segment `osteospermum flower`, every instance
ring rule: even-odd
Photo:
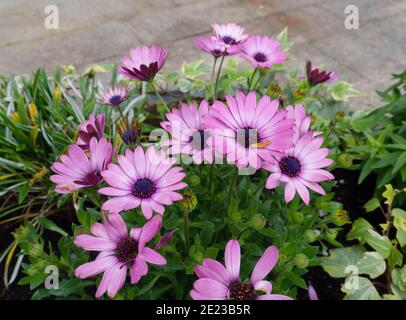
[[[210,115],[205,117],[204,124],[206,128],[214,130],[216,136],[207,138],[209,145],[214,145],[220,153],[227,155],[227,159],[229,163],[235,163],[239,169],[248,166],[258,169],[261,165],[263,159],[272,163],[274,156],[279,154],[292,146],[292,122],[285,119],[286,111],[278,111],[279,100],[270,100],[269,96],[264,96],[257,102],[255,93],[251,92],[246,96],[238,91],[235,100],[231,95],[226,96],[227,106],[216,100],[210,110]],[[222,136],[222,141],[217,137]]]
[[[295,104],[294,106],[290,105],[286,107],[287,114],[286,115],[286,119],[294,121],[293,130],[294,130],[293,137],[293,142],[296,143],[299,139],[310,131],[311,117],[306,112],[304,108],[301,104]],[[323,132],[319,131],[313,131],[313,137],[319,136]]]
[[[101,138],[100,141],[93,137],[90,142],[90,148],[89,158],[84,150],[75,145],[70,145],[68,149],[68,154],[60,157],[61,162],[55,162],[50,169],[57,174],[50,176],[51,181],[57,184],[55,190],[59,193],[70,193],[76,190],[97,185],[102,181],[101,171],[106,169],[108,164],[111,162],[113,153],[113,147],[105,138]]]
[[[126,56],[121,59],[121,65],[119,71],[122,74],[132,79],[135,79],[143,81],[148,81],[153,79],[156,74],[163,66],[165,62],[168,51],[168,49],[154,45],[149,47],[137,47],[130,50],[130,56],[128,57]]]
[[[188,105],[184,103],[180,109],[173,108],[171,113],[166,114],[167,121],[161,122],[161,126],[171,134],[171,139],[162,143],[162,146],[172,146],[168,149],[168,153],[173,154],[187,154],[192,156],[194,163],[200,164],[204,161],[207,163],[212,163],[214,159],[214,155],[213,148],[208,145],[206,141],[210,135],[209,130],[205,130],[203,123],[203,118],[209,114],[207,101],[203,99],[198,109],[195,104]]]
[[[246,60],[250,62],[254,68],[271,68],[275,64],[284,64],[288,53],[282,50],[280,42],[270,37],[266,36],[257,36],[251,36],[243,43],[239,45],[239,47],[242,53],[241,57]]]
[[[124,286],[128,269],[130,270],[131,284],[135,284],[139,282],[140,278],[148,273],[148,267],[147,263],[158,265],[165,265],[167,260],[156,251],[146,246],[149,241],[153,239],[160,229],[162,222],[161,216],[156,216],[149,221],[141,228],[132,228],[129,233],[126,225],[122,217],[119,214],[109,215],[109,219],[104,219],[103,224],[99,223],[95,223],[90,230],[93,235],[80,235],[76,236],[74,243],[78,246],[88,251],[96,251],[100,252],[95,260],[84,264],[78,267],[75,271],[75,276],[82,279],[96,276],[101,273],[104,273],[96,292],[96,298],[101,297],[106,291],[110,298],[114,298],[118,291]]]
[[[248,37],[248,35],[244,33],[245,29],[239,25],[234,23],[220,24],[214,23],[212,25],[212,29],[216,36],[216,37],[220,42],[222,46],[229,49],[232,45],[236,45],[245,41]]]
[[[108,169],[102,172],[102,176],[109,187],[102,188],[97,192],[114,197],[103,203],[102,209],[114,213],[129,210],[140,206],[143,214],[146,219],[151,219],[153,211],[163,215],[165,210],[164,205],[171,205],[175,201],[181,200],[182,196],[175,191],[185,188],[187,184],[181,181],[185,176],[181,167],[172,167],[177,160],[173,158],[166,158],[164,151],[156,152],[153,146],[149,147],[145,153],[140,145],[133,151],[127,149],[125,155],[118,155],[118,165],[114,164],[109,164]]]
[[[221,41],[216,38],[211,36],[206,36],[208,37],[199,37],[195,39],[195,46],[199,49],[203,51],[211,54],[216,58],[229,55],[237,54],[239,51],[237,46],[233,46],[227,49],[224,46]]]
[[[141,133],[141,127],[140,125],[134,117],[131,121],[126,117],[125,117],[118,122],[116,126],[118,132],[122,140],[126,145],[131,147],[133,146],[139,141]]]
[[[121,103],[125,102],[128,98],[130,91],[129,87],[124,85],[116,85],[118,86],[108,88],[103,92],[99,98],[100,102],[107,105],[116,106],[120,106]]]
[[[294,147],[289,150],[285,151],[283,155],[277,155],[277,163],[272,164],[264,162],[262,168],[272,172],[267,181],[265,188],[272,189],[283,183],[285,184],[285,200],[287,203],[292,200],[297,192],[303,201],[308,205],[310,200],[308,188],[324,196],[325,192],[318,183],[321,182],[334,179],[333,174],[321,168],[327,167],[332,164],[333,160],[326,158],[329,152],[328,148],[320,148],[323,142],[321,137],[314,138],[313,133],[310,131],[298,140]]]
[[[321,71],[320,72],[318,68],[312,68],[312,64],[310,60],[306,62],[306,74],[308,82],[312,85],[316,85],[321,83],[330,82],[337,80],[337,75],[333,72]]]
[[[83,123],[79,125],[79,131],[77,140],[76,145],[77,145],[84,150],[87,151],[89,150],[89,143],[93,137],[99,140],[103,137],[104,133],[105,125],[105,118],[104,114],[100,114],[95,117],[95,114],[90,114],[88,120]]]
[[[219,262],[210,258],[203,259],[203,266],[195,266],[194,270],[199,279],[194,282],[190,295],[195,300],[293,300],[290,297],[278,294],[272,294],[272,283],[264,279],[271,271],[277,263],[279,253],[277,248],[273,246],[268,247],[255,266],[249,281],[240,281],[240,270],[241,256],[239,244],[237,240],[230,240],[227,244],[224,257],[225,263],[225,267]]]

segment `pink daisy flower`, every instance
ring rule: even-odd
[[[286,107],[287,114],[286,115],[286,119],[289,119],[295,122],[293,128],[294,132],[293,137],[293,142],[296,143],[299,139],[299,138],[303,136],[309,131],[311,122],[311,118],[306,112],[304,108],[301,104],[295,104],[294,106],[290,105]],[[318,131],[313,133],[314,137],[318,135],[322,134],[322,132]]]
[[[204,118],[204,123],[206,128],[214,130],[213,137],[208,138],[208,144],[216,147],[218,152],[227,156],[228,163],[236,163],[238,168],[249,166],[257,169],[261,167],[262,160],[273,162],[273,156],[280,154],[284,150],[292,147],[292,138],[293,130],[291,121],[285,119],[286,111],[278,111],[279,100],[270,100],[269,96],[264,96],[257,102],[255,92],[250,92],[246,97],[242,92],[237,92],[236,99],[229,95],[226,98],[228,107],[219,101],[215,101],[210,110],[210,115]],[[217,137],[222,136],[222,141]]]
[[[211,54],[216,58],[223,56],[232,55],[239,53],[239,50],[237,46],[233,46],[227,49],[224,46],[217,38],[210,36],[206,36],[208,37],[199,37],[195,39],[195,46],[199,49],[203,51]]]
[[[292,200],[297,192],[306,205],[309,205],[310,197],[308,188],[324,196],[325,192],[318,183],[321,182],[334,179],[333,174],[321,168],[327,167],[333,163],[333,160],[326,158],[329,152],[328,148],[320,148],[323,142],[323,138],[313,136],[313,132],[310,131],[300,138],[296,143],[294,147],[289,150],[285,151],[283,155],[276,156],[277,162],[272,164],[264,162],[263,168],[271,172],[265,187],[268,189],[273,189],[283,182],[285,185],[285,200],[287,203]]]
[[[83,123],[79,125],[79,131],[77,140],[76,145],[77,145],[84,150],[87,151],[89,150],[89,145],[90,141],[94,136],[98,141],[102,138],[104,134],[105,124],[105,114],[100,114],[96,116],[93,113],[89,115],[88,120]]]
[[[207,163],[212,163],[214,159],[214,155],[213,148],[208,145],[206,141],[210,134],[209,130],[205,130],[203,123],[203,118],[209,114],[207,101],[203,99],[198,109],[195,104],[188,105],[183,103],[181,109],[172,109],[172,112],[166,114],[167,121],[161,122],[161,126],[171,134],[172,139],[162,143],[162,146],[172,146],[168,150],[168,154],[184,154],[191,155],[194,163],[200,164],[204,161]]]
[[[59,193],[70,193],[76,190],[93,186],[99,184],[103,179],[101,175],[101,171],[106,169],[108,164],[112,161],[113,151],[112,145],[104,138],[102,138],[98,141],[93,137],[90,142],[90,153],[89,158],[86,154],[86,152],[76,145],[70,145],[68,149],[68,155],[60,155],[61,162],[56,162],[51,166],[51,170],[57,174],[50,176],[51,181],[57,184],[55,190]]]
[[[149,241],[153,239],[160,229],[162,224],[162,217],[156,216],[150,220],[141,228],[132,228],[129,233],[126,225],[122,217],[118,214],[109,215],[109,219],[104,219],[103,224],[99,223],[95,223],[90,230],[93,235],[80,235],[76,236],[74,243],[78,246],[88,251],[96,251],[100,252],[94,261],[89,262],[79,266],[75,271],[75,276],[82,279],[93,277],[103,272],[103,276],[96,292],[96,298],[101,297],[106,291],[110,298],[114,298],[118,291],[124,286],[127,274],[127,269],[130,269],[131,284],[135,284],[139,282],[140,278],[148,273],[148,267],[147,263],[158,265],[166,265],[166,259],[154,250],[146,246]]]
[[[251,62],[253,68],[271,68],[275,64],[284,64],[287,56],[287,52],[283,51],[281,48],[280,42],[270,37],[266,36],[260,36],[251,36],[243,43],[239,45],[239,47],[242,53],[241,57],[245,60]]]
[[[248,37],[248,35],[244,33],[245,29],[239,25],[234,23],[220,24],[214,23],[212,25],[212,29],[215,34],[216,38],[221,42],[222,46],[229,49],[232,45],[236,45],[245,41]]]
[[[240,270],[241,256],[239,244],[237,240],[230,240],[227,244],[224,257],[225,263],[225,267],[219,262],[210,258],[203,259],[203,266],[195,266],[194,270],[199,279],[194,282],[190,295],[195,300],[293,300],[286,295],[272,294],[272,283],[264,279],[271,271],[277,263],[279,253],[277,248],[273,246],[268,247],[255,266],[249,281],[243,283],[240,279]],[[264,293],[261,295],[257,294],[260,290]]]
[[[168,51],[168,49],[154,45],[149,47],[137,47],[130,50],[130,57],[124,56],[121,60],[121,65],[119,71],[122,74],[132,79],[135,79],[143,81],[148,81],[153,79],[156,74],[163,66],[165,62]]]
[[[130,91],[129,87],[124,85],[116,85],[114,88],[112,87],[107,88],[101,95],[99,98],[100,102],[103,104],[114,106],[119,106],[119,105],[127,100],[129,95]]]
[[[99,193],[113,197],[105,202],[102,207],[102,210],[106,210],[112,213],[117,213],[135,208],[140,206],[143,214],[146,219],[151,219],[153,211],[162,215],[165,210],[164,205],[172,205],[174,201],[182,200],[182,196],[175,191],[185,188],[187,184],[180,181],[186,176],[181,167],[172,167],[177,160],[173,158],[166,158],[164,150],[156,152],[153,146],[150,146],[144,154],[143,147],[139,146],[133,151],[127,149],[125,155],[118,155],[118,164],[109,164],[108,169],[101,173],[105,181],[109,186],[98,190]]]

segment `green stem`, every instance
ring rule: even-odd
[[[221,59],[217,74],[215,84],[214,95],[213,100],[215,100],[217,99],[217,95],[219,80],[222,67],[225,57],[224,54]]]
[[[252,82],[257,72],[258,68],[255,68],[253,72],[251,77],[249,78],[248,83],[248,90],[251,91],[251,88]]]
[[[208,187],[209,195],[213,194],[212,193],[212,183],[213,179],[214,163],[214,158],[213,161],[210,166],[209,175],[209,180]]]
[[[238,176],[238,168],[235,168],[235,170],[231,178],[230,186],[229,190],[228,199],[229,208],[230,207],[230,203],[232,198],[233,192],[234,191]]]
[[[184,213],[184,234],[185,240],[186,254],[189,254],[190,247],[189,238],[189,213],[190,212],[186,211]]]
[[[124,119],[124,115],[121,109],[121,106],[119,105],[117,105],[117,109],[118,109],[122,119]]]
[[[160,94],[159,91],[153,81],[151,81],[151,84],[154,90],[154,92],[157,97],[162,104],[165,107],[166,111],[166,112],[170,112],[170,109],[169,108]]]

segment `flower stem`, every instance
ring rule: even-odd
[[[151,81],[151,84],[154,90],[154,92],[157,97],[164,107],[165,107],[166,111],[166,112],[170,112],[170,109],[169,108],[160,94],[158,89],[154,83],[155,82]]]
[[[208,187],[209,195],[213,194],[212,193],[212,183],[213,179],[214,163],[214,159],[210,166],[209,173],[209,178]]]
[[[232,196],[234,191],[238,176],[238,168],[235,168],[235,170],[231,178],[230,184],[228,197],[228,201],[229,207],[230,207]]]
[[[184,232],[185,242],[186,254],[189,254],[190,247],[189,238],[189,211],[185,210],[184,213]]]
[[[215,84],[215,86],[213,100],[216,100],[217,98],[217,94],[219,82],[220,75],[222,67],[225,57],[224,55],[223,55],[220,61],[220,63],[217,74]]]
[[[252,82],[257,72],[258,68],[255,68],[253,72],[251,77],[249,78],[248,83],[248,90],[251,91],[251,88]]]

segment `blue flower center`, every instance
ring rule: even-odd
[[[138,179],[135,183],[132,191],[133,195],[139,198],[144,199],[149,198],[155,193],[156,189],[155,185],[154,184],[151,180],[147,178],[142,178],[144,179]]]
[[[205,141],[206,140],[205,131],[201,129],[195,131],[190,138],[190,142],[192,145],[193,149],[198,150],[203,150],[205,147],[206,146]]]
[[[248,283],[243,283],[239,281],[234,281],[236,282],[233,282],[229,285],[228,300],[255,300],[257,296],[257,295],[252,284]]]
[[[125,144],[126,143],[128,145],[132,145],[136,143],[139,136],[139,130],[127,130],[122,134],[122,138]]]
[[[247,128],[240,129],[238,130],[237,135],[237,140],[240,144],[246,148],[248,148],[252,145],[257,143],[258,141],[258,137],[257,130],[250,127],[245,127]]]
[[[119,105],[121,102],[122,104],[122,96],[118,95],[115,95],[111,97],[110,98],[109,100],[110,104],[118,106],[116,105]]]
[[[258,62],[265,62],[267,59],[266,55],[260,52],[259,52],[255,54],[254,59]]]
[[[298,159],[292,156],[287,156],[289,157],[284,157],[280,160],[279,165],[280,168],[282,173],[290,177],[294,177],[298,176],[301,170],[301,165]]]
[[[115,252],[115,254],[119,261],[123,263],[127,263],[133,260],[137,256],[138,250],[138,243],[134,239],[128,238],[130,239],[125,239],[120,242],[117,246]]]
[[[225,44],[232,44],[236,41],[235,40],[233,37],[229,36],[224,36],[222,39]]]

